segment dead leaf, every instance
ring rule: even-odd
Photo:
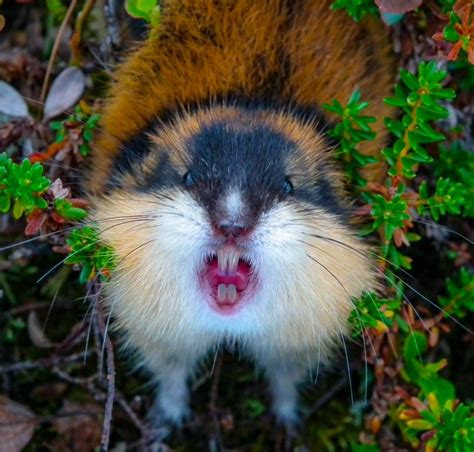
[[[54,81],[47,96],[44,109],[44,119],[47,120],[59,115],[67,110],[72,108],[80,99],[85,87],[85,77],[83,73],[80,69],[73,67],[68,67],[59,74]]]
[[[417,8],[422,4],[423,0],[375,0],[375,2],[383,14],[389,13],[390,14],[402,14],[407,12],[412,11]]]
[[[8,116],[13,117],[29,117],[28,107],[26,103],[20,93],[8,83],[0,81],[0,112]]]
[[[38,401],[45,402],[57,401],[63,399],[65,394],[69,387],[68,383],[62,382],[49,382],[35,386],[32,390],[31,393],[32,398]]]
[[[33,435],[35,427],[38,423],[38,419],[32,411],[27,407],[0,395],[0,452],[19,452],[29,443]]]
[[[53,344],[47,337],[44,332],[42,327],[39,322],[36,312],[34,310],[29,312],[28,319],[28,330],[29,336],[32,342],[36,347],[41,348],[49,348],[53,346]]]
[[[57,178],[53,183],[49,190],[53,195],[54,199],[61,199],[68,198],[70,195],[70,189],[68,188],[64,188],[61,179]]]
[[[55,429],[58,433],[59,437],[52,445],[52,450],[59,452],[80,452],[93,451],[100,443],[102,428],[102,424],[100,418],[103,412],[103,408],[97,404],[89,403],[81,403],[71,402],[66,400],[62,408],[58,413],[58,417],[53,423]]]

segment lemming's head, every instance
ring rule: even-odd
[[[109,286],[110,298],[118,300],[116,309],[126,312],[145,328],[156,328],[156,334],[164,336],[191,329],[212,334],[243,338],[251,336],[270,336],[290,348],[340,335],[345,330],[347,317],[351,309],[351,299],[373,285],[373,276],[364,245],[356,238],[350,220],[340,175],[329,158],[327,143],[315,124],[290,113],[234,106],[215,106],[177,115],[166,122],[160,122],[122,145],[122,155],[115,163],[107,194],[96,200],[96,215],[104,240],[113,246],[119,256],[120,264]]]

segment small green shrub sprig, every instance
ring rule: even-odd
[[[403,245],[407,245],[418,237],[408,232],[412,225],[413,209],[418,209],[421,214],[429,213],[437,221],[442,213],[459,213],[467,192],[462,184],[452,184],[449,178],[437,178],[435,190],[429,190],[427,183],[422,183],[417,192],[407,183],[415,177],[418,165],[432,163],[433,159],[425,147],[427,143],[435,143],[445,139],[444,135],[433,128],[432,123],[437,120],[444,119],[448,116],[448,111],[440,102],[454,99],[455,95],[454,90],[443,88],[442,83],[447,74],[442,70],[437,69],[435,62],[420,62],[417,77],[402,68],[400,72],[400,80],[395,87],[395,96],[384,100],[389,105],[400,108],[404,113],[401,119],[385,118],[385,124],[396,139],[393,146],[383,149],[382,153],[388,164],[387,178],[384,184],[371,184],[372,191],[363,192],[362,196],[372,208],[371,214],[374,220],[369,232],[377,230],[382,241],[382,250],[383,256],[395,261],[404,268],[410,269],[410,263],[398,250]],[[385,198],[385,202],[381,200],[380,195]]]
[[[85,219],[88,212],[75,204],[83,205],[82,200],[69,199],[64,196],[67,191],[63,189],[59,180],[54,183],[44,175],[44,169],[41,163],[37,162],[33,163],[26,158],[21,164],[14,163],[5,153],[1,153],[0,158],[0,212],[5,213],[9,212],[13,204],[12,214],[15,219],[20,219],[25,213],[28,223],[26,231],[30,234],[36,232],[49,216],[58,224],[64,223],[63,219],[70,221],[79,221]],[[84,283],[91,280],[98,274],[101,280],[107,279],[115,265],[116,258],[111,248],[101,244],[99,238],[99,232],[93,227],[87,226],[75,230],[71,233],[66,242],[70,252],[65,263],[81,265],[80,282]]]
[[[463,404],[459,404],[456,398],[454,385],[448,380],[440,376],[439,371],[446,366],[446,359],[434,363],[424,364],[420,362],[421,353],[427,352],[428,346],[428,341],[425,334],[417,331],[410,334],[405,340],[403,352],[404,363],[403,374],[405,379],[420,388],[419,396],[415,398],[406,393],[404,403],[397,408],[395,416],[406,440],[414,447],[420,447],[420,442],[424,441],[424,451],[431,451],[440,450],[466,452],[473,450],[474,446],[474,417],[471,409]],[[422,402],[419,398],[423,398],[427,402]]]
[[[435,176],[449,178],[454,182],[459,182],[465,190],[464,202],[461,208],[464,216],[470,218],[474,218],[474,153],[464,149],[461,141],[455,141],[450,146],[440,145],[439,150],[439,156],[434,163],[434,172]]]
[[[439,103],[443,100],[453,100],[455,96],[454,90],[443,87],[442,83],[447,74],[445,71],[437,69],[435,62],[421,62],[418,67],[418,77],[403,69],[400,70],[400,81],[395,87],[395,96],[383,100],[389,105],[397,107],[403,110],[404,114],[401,119],[385,119],[385,125],[396,138],[394,145],[389,148],[385,148],[382,152],[390,166],[388,172],[389,176],[411,179],[416,175],[414,166],[420,163],[431,163],[433,159],[424,148],[426,144],[444,140],[445,136],[431,127],[430,122],[448,118],[448,110]],[[395,186],[402,181],[393,181]]]
[[[354,19],[354,21],[358,22],[367,15],[378,15],[378,9],[373,0],[336,0],[331,4],[331,9],[336,10],[344,9],[350,17]]]
[[[21,218],[24,214],[36,216],[39,212],[46,211],[51,203],[55,211],[59,216],[69,220],[81,220],[88,214],[84,209],[74,206],[72,202],[65,198],[58,197],[53,200],[47,198],[48,191],[52,186],[52,181],[44,175],[44,168],[39,162],[33,163],[28,159],[24,159],[22,163],[18,164],[13,162],[6,153],[0,154],[0,212],[8,213],[13,204],[12,214],[15,219]]]
[[[357,150],[357,146],[360,142],[375,139],[376,133],[371,130],[370,124],[376,121],[374,117],[363,115],[360,113],[368,107],[368,102],[361,102],[361,93],[357,89],[350,97],[346,106],[341,105],[339,101],[333,100],[331,104],[324,104],[323,107],[327,110],[339,116],[341,120],[333,129],[328,132],[329,136],[339,142],[339,148],[335,154],[343,163],[345,172],[349,177],[351,182],[363,186],[366,184],[366,180],[359,173],[360,168],[368,164],[377,162],[376,158],[362,154]]]
[[[96,228],[89,226],[85,226],[72,232],[66,241],[69,248],[69,255],[65,262],[68,264],[77,264],[82,268],[79,277],[80,284],[93,280],[97,275],[102,282],[109,278],[117,263],[117,258],[112,248],[101,243],[99,234]]]
[[[65,119],[60,121],[50,121],[50,127],[55,133],[55,138],[54,143],[59,144],[64,142],[69,136],[71,130],[75,130],[77,135],[79,135],[82,139],[78,147],[80,155],[84,157],[88,156],[91,150],[91,144],[93,137],[93,133],[100,119],[100,114],[91,112],[89,106],[88,108],[82,101],[75,109],[73,113]]]
[[[445,311],[459,318],[464,318],[470,313],[474,313],[474,275],[467,268],[462,267],[456,275],[447,279],[446,284],[446,296],[439,297],[439,303]]]
[[[48,205],[47,201],[41,195],[46,192],[51,185],[51,181],[43,175],[43,168],[39,163],[32,164],[27,158],[20,164],[14,163],[4,152],[0,155],[0,212],[4,213],[8,212],[13,204],[12,214],[14,218],[18,219],[25,213],[30,213],[36,209],[45,209]]]
[[[402,302],[396,299],[381,299],[375,292],[365,292],[359,299],[355,300],[355,307],[349,318],[349,322],[352,326],[352,336],[355,338],[360,336],[366,329],[371,329],[379,333],[384,333],[392,326],[395,315],[399,312]]]

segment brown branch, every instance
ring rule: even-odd
[[[77,18],[73,34],[70,41],[71,51],[71,59],[70,61],[71,65],[79,65],[81,61],[81,52],[80,47],[82,32],[83,25],[85,21],[89,15],[94,5],[96,0],[87,0],[83,8],[78,15]]]
[[[47,90],[49,85],[49,80],[51,75],[53,64],[57,54],[61,40],[67,25],[70,20],[78,0],[72,0],[69,6],[65,16],[61,24],[55,39],[52,51],[49,59],[46,73],[44,78],[39,101],[42,105],[45,99]]]
[[[0,374],[5,373],[16,372],[40,368],[46,368],[72,363],[80,360],[87,356],[86,352],[81,352],[66,356],[60,356],[54,355],[50,357],[36,361],[26,361],[18,363],[0,366]]]
[[[107,371],[106,375],[107,389],[106,402],[105,406],[102,433],[101,438],[100,451],[104,452],[108,451],[110,438],[112,417],[115,394],[115,370],[113,346],[108,336],[106,329],[106,324],[104,318],[103,311],[99,303],[97,303],[97,325],[105,345],[106,355],[106,367]],[[100,288],[98,284],[92,289],[96,291],[97,301],[100,294]]]
[[[222,443],[222,440],[220,432],[220,425],[218,415],[217,401],[218,397],[218,387],[220,379],[223,361],[223,356],[220,352],[215,363],[212,383],[210,393],[209,409],[211,416],[212,420],[213,430],[211,433],[210,446],[210,450],[224,450]]]
[[[348,377],[344,376],[321,397],[317,400],[315,404],[307,411],[306,416],[307,418],[313,415],[317,411],[321,408],[333,398],[335,394],[345,387],[348,381]]]

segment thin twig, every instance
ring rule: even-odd
[[[71,64],[76,65],[80,64],[81,60],[80,44],[81,40],[83,24],[89,15],[94,5],[96,0],[87,0],[87,1],[78,15],[75,25],[73,34],[70,41],[71,53],[72,51],[71,60]]]
[[[333,398],[335,394],[346,386],[348,380],[347,376],[344,376],[320,398],[317,401],[308,411],[306,414],[306,417],[310,417],[312,415],[321,408]]]
[[[223,356],[220,352],[218,356],[214,366],[213,378],[210,393],[209,409],[211,416],[212,420],[213,428],[212,436],[210,440],[210,450],[220,451],[224,449],[223,446],[220,431],[220,426],[219,422],[217,405],[218,393],[218,387],[220,379],[223,361]]]
[[[52,51],[49,59],[46,73],[44,78],[39,101],[42,105],[45,99],[47,90],[49,85],[49,80],[51,75],[52,69],[59,47],[61,40],[67,25],[70,20],[78,0],[72,0],[69,6],[65,16],[61,24],[55,39]]]
[[[104,414],[103,426],[102,431],[100,449],[101,452],[107,452],[109,448],[113,408],[115,396],[115,369],[113,345],[109,338],[106,330],[106,326],[103,313],[100,304],[98,304],[97,315],[97,322],[99,330],[105,345],[106,355],[106,369],[107,393]],[[94,289],[98,298],[100,295],[100,290],[99,285],[96,285]]]
[[[21,371],[34,369],[39,368],[47,368],[66,364],[74,362],[83,359],[85,354],[84,352],[80,352],[67,356],[60,356],[54,355],[50,357],[36,361],[25,361],[18,363],[0,366],[0,374],[3,373],[17,372]]]

